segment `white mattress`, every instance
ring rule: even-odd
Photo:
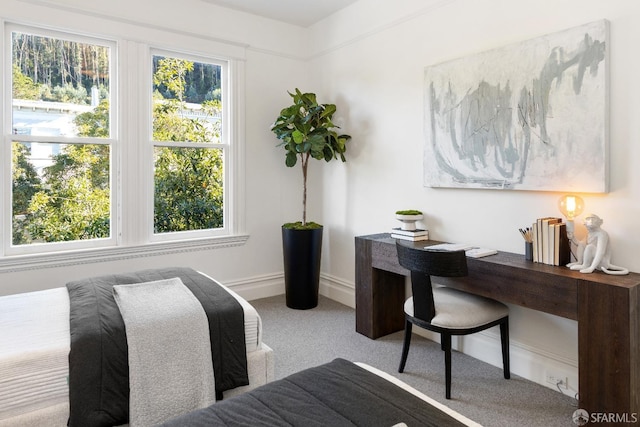
[[[51,406],[68,402],[68,356],[70,348],[69,315],[69,299],[66,287],[0,297],[0,425],[2,420]],[[261,320],[256,310],[245,300],[234,292],[225,287],[239,302],[244,310],[245,330],[247,353],[252,352],[261,347],[262,331]]]

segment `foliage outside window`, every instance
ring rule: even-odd
[[[38,243],[54,243],[108,238],[112,235],[111,159],[112,144],[109,125],[110,68],[111,46],[14,31],[11,38],[12,54],[12,110],[11,114],[12,134],[8,139],[11,146],[11,194],[12,208],[11,217],[12,245],[17,246]],[[102,120],[94,121],[97,111]]]
[[[222,106],[221,102],[222,66],[217,64],[197,62],[181,58],[153,55],[153,104],[154,186],[154,233],[160,234],[174,232],[219,229],[224,226],[224,172],[223,168],[226,146],[222,142]]]
[[[150,225],[148,234],[140,233],[132,241],[149,241],[153,235],[163,236],[162,240],[228,234],[226,176],[229,152],[223,105],[227,62],[178,57],[166,52],[150,55],[153,73],[149,76],[139,75],[135,78],[152,84],[152,99],[149,122],[140,119],[145,113],[132,110],[123,115],[126,127],[131,130],[149,124],[151,149],[140,150],[140,169],[152,171],[143,183],[117,182],[123,175],[116,157],[139,151],[132,147],[145,141],[121,140],[114,120],[121,108],[112,92],[116,79],[112,62],[116,54],[116,43],[50,32],[21,28],[11,33],[11,129],[5,129],[2,142],[11,152],[11,160],[2,160],[9,169],[11,182],[1,184],[10,191],[9,201],[12,210],[4,224],[10,227],[11,248],[22,248],[30,252],[82,247],[83,242],[92,246],[115,245],[119,227],[115,188],[121,188],[126,196],[122,200],[135,200],[136,205],[129,207],[128,212],[140,212],[145,199],[154,205],[146,221]],[[122,221],[133,221],[132,215]],[[132,87],[139,81],[130,81]]]

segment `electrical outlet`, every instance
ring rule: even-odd
[[[548,373],[547,372],[546,378],[546,382],[553,385],[564,389],[568,389],[568,377],[564,377],[559,375]]]

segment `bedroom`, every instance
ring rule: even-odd
[[[328,19],[306,28],[262,18],[196,0],[182,1],[179,9],[169,2],[127,2],[121,1],[97,4],[71,0],[4,0],[0,16],[4,21],[92,35],[101,35],[148,43],[151,31],[166,48],[203,50],[240,59],[244,67],[244,107],[238,183],[237,217],[238,233],[249,238],[239,244],[176,245],[160,250],[146,250],[136,235],[104,256],[84,259],[47,257],[35,259],[0,259],[0,295],[57,287],[74,278],[170,265],[188,266],[208,273],[250,300],[283,293],[280,225],[299,217],[299,171],[283,168],[283,157],[269,128],[278,110],[290,100],[286,92],[297,87],[317,93],[321,99],[337,104],[343,130],[353,136],[345,164],[311,165],[309,215],[325,226],[321,294],[353,307],[354,303],[354,236],[381,232],[397,225],[392,215],[397,209],[418,208],[427,214],[426,224],[435,240],[464,241],[505,251],[524,253],[517,229],[539,217],[559,214],[556,205],[562,192],[511,191],[427,188],[422,186],[423,108],[423,71],[427,66],[603,19],[610,22],[610,158],[609,194],[584,194],[587,211],[601,215],[613,241],[613,262],[639,272],[637,219],[640,208],[640,176],[634,160],[639,158],[638,129],[634,121],[640,109],[637,99],[639,66],[635,41],[640,39],[640,5],[631,0],[604,3],[599,0],[550,2],[498,1],[408,1],[404,2],[358,1]],[[568,377],[570,385],[577,382],[577,327],[575,322],[512,306],[512,372],[543,384],[546,370],[553,369]],[[498,366],[500,359],[483,350],[498,338],[492,335],[465,342],[465,352]]]

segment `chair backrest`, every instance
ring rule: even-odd
[[[396,246],[399,264],[410,271],[414,306],[414,317],[430,322],[435,315],[435,310],[431,280],[430,276],[451,277],[460,277],[468,275],[466,256],[464,250],[454,251],[433,251],[411,247],[397,241]]]

